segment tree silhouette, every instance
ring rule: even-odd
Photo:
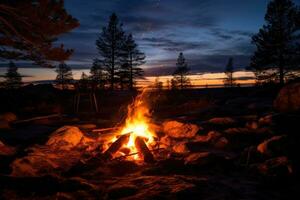
[[[56,70],[57,74],[56,81],[59,86],[63,89],[67,89],[68,88],[68,84],[70,84],[73,79],[72,71],[71,68],[64,63],[60,63],[57,69]]]
[[[105,88],[106,76],[105,72],[101,64],[101,63],[98,62],[98,60],[94,60],[93,64],[90,70],[90,74],[91,74],[90,78],[93,85],[97,86],[98,88],[103,89]]]
[[[157,90],[162,90],[163,88],[163,83],[164,82],[160,81],[159,77],[156,77],[155,80],[154,84],[154,88]]]
[[[135,83],[135,79],[143,76],[143,70],[137,66],[139,66],[145,64],[145,54],[141,52],[138,48],[138,46],[135,42],[133,38],[132,34],[129,34],[126,39],[125,43],[124,44],[124,49],[123,62],[125,63],[122,67],[123,75],[127,75],[128,76],[128,80],[129,88],[133,89]]]
[[[181,52],[178,57],[177,61],[176,66],[177,67],[173,74],[174,79],[173,82],[175,81],[177,86],[181,88],[182,89],[188,87],[190,85],[190,81],[188,77],[187,78],[188,73],[190,70],[187,66],[187,64],[184,57],[183,53]],[[175,84],[174,82],[173,84]]]
[[[285,80],[294,76],[295,72],[299,71],[299,57],[300,47],[299,43],[300,17],[299,10],[291,0],[274,0],[269,3],[265,18],[266,24],[260,29],[258,34],[254,35],[251,42],[256,45],[256,51],[251,59],[250,69],[254,70],[257,79],[262,81],[271,80],[278,81],[279,79],[280,84],[284,84]]]
[[[227,87],[233,87],[235,83],[235,81],[233,77],[234,70],[233,65],[233,58],[229,58],[228,62],[225,69],[225,73],[226,77],[224,81],[224,86]]]
[[[18,89],[22,84],[22,76],[18,73],[18,69],[16,65],[11,61],[9,64],[7,71],[6,75],[5,73],[5,78],[4,85],[6,89]]]
[[[118,77],[118,81],[122,90],[126,87],[129,88],[130,82],[130,65],[127,63],[123,63],[120,68],[118,72],[117,71]]]
[[[58,36],[73,29],[79,25],[78,21],[66,12],[64,8],[64,1],[62,0],[57,1],[47,0],[2,0],[0,6],[0,44],[1,48],[0,53],[0,57],[7,59],[24,60],[31,60],[40,65],[47,66],[47,67],[52,66],[48,61],[63,61],[69,58],[73,51],[70,49],[64,49],[63,44],[58,47],[53,46],[53,42],[56,41]]]
[[[110,17],[109,23],[108,23],[107,27],[103,27],[102,31],[97,40],[96,39],[96,44],[100,58],[98,59],[102,66],[105,66],[109,81],[111,90],[112,89],[114,89],[116,81],[118,78],[118,70],[119,70],[122,63],[121,59],[122,59],[124,43],[125,39],[124,38],[124,32],[122,26],[123,25],[119,23],[118,17],[113,13]]]

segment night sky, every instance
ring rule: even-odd
[[[106,26],[110,15],[115,12],[123,24],[124,30],[128,33],[132,33],[141,50],[147,55],[146,59],[147,63],[143,66],[146,72],[146,76],[170,75],[174,70],[178,54],[182,51],[186,58],[192,74],[200,74],[206,72],[223,72],[229,57],[233,57],[236,70],[244,70],[249,64],[250,58],[254,51],[254,47],[251,43],[251,36],[258,32],[259,28],[264,24],[264,17],[269,0],[84,0],[65,0],[65,6],[68,12],[80,21],[80,26],[72,31],[61,36],[57,42],[62,43],[68,48],[73,48],[75,51],[68,64],[74,69],[73,74],[78,78],[83,70],[88,71],[92,64],[93,59],[97,57],[97,52],[95,41],[101,31],[103,26]],[[19,65],[23,74],[32,76],[29,80],[53,80],[56,73],[52,70],[23,67]],[[294,0],[295,3],[300,4],[300,0]],[[0,71],[4,73],[4,67]]]
[[[147,63],[144,67],[146,68],[148,73],[172,73],[169,67],[174,67],[178,53],[183,51],[189,65],[194,73],[223,71],[229,56],[234,56],[236,67],[242,69],[249,64],[249,58],[252,53],[254,48],[251,44],[251,35],[257,32],[264,22],[264,15],[269,0],[158,0],[90,0],[86,1],[78,0],[65,0],[66,8],[72,15],[79,19],[81,26],[72,32],[60,38],[67,46],[75,49],[74,55],[69,63],[74,67],[85,67],[89,68],[91,65],[91,60],[97,56],[97,51],[95,45],[95,41],[102,27],[106,25],[112,12],[115,12],[123,23],[126,31],[133,34],[141,50],[144,51],[147,57]]]

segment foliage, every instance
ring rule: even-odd
[[[93,63],[93,65],[90,70],[90,75],[91,73],[90,79],[92,84],[97,88],[104,89],[105,87],[106,79],[107,79],[105,70],[104,69],[101,64],[101,62],[100,64],[96,58]]]
[[[154,88],[158,90],[162,90],[163,88],[163,83],[164,82],[160,81],[159,77],[156,77],[154,84]]]
[[[69,58],[73,51],[70,49],[65,49],[62,44],[57,47],[53,45],[58,36],[71,30],[79,26],[79,22],[69,14],[67,12],[64,8],[64,0],[2,0],[0,6],[0,57],[5,59],[26,60],[34,61],[36,64],[49,67],[52,66],[48,61],[63,61]]]
[[[133,89],[135,82],[134,80],[137,78],[143,77],[143,70],[137,66],[139,66],[145,64],[145,54],[141,52],[138,48],[138,46],[135,42],[131,33],[126,38],[124,45],[124,50],[123,63],[121,70],[122,74],[121,75],[128,79],[129,89]]]
[[[16,89],[21,87],[22,83],[22,76],[18,73],[18,69],[16,65],[12,62],[10,62],[8,67],[7,72],[5,75],[4,87],[7,89]]]
[[[186,88],[190,86],[190,79],[187,77],[188,73],[190,70],[187,66],[187,64],[184,57],[183,53],[181,52],[178,57],[177,61],[176,66],[177,67],[173,74],[173,78],[171,84],[172,84],[172,88],[174,88],[178,87],[182,89]]]
[[[57,69],[56,70],[57,75],[56,80],[57,84],[63,89],[67,89],[68,87],[68,83],[69,85],[72,81],[73,80],[72,69],[64,63],[60,63]]]
[[[234,71],[233,62],[233,58],[229,58],[228,62],[225,69],[225,73],[226,77],[224,81],[224,86],[227,87],[233,87],[235,84],[235,80],[233,76]]]
[[[274,0],[269,3],[265,19],[266,23],[252,39],[252,43],[256,45],[256,51],[251,59],[250,69],[254,71],[258,81],[275,81],[284,84],[285,80],[294,78],[299,75],[300,65],[299,59],[300,57],[300,45],[299,41],[300,35],[300,15],[299,8],[295,6],[291,0]]]
[[[108,76],[108,80],[110,84],[110,88],[113,89],[115,88],[115,84],[119,77],[118,76],[118,72],[120,69],[122,62],[123,49],[125,37],[125,34],[123,30],[122,25],[119,21],[117,15],[113,13],[110,17],[107,27],[103,27],[102,31],[97,40],[96,39],[96,44],[98,52],[100,56],[100,58],[98,58],[98,62],[103,66],[105,67],[105,70]]]

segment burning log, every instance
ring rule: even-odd
[[[154,162],[154,158],[151,152],[148,148],[145,142],[144,141],[143,137],[137,137],[135,141],[135,145],[138,151],[143,155],[144,161],[148,163],[152,163]]]
[[[127,134],[122,135],[113,143],[112,144],[104,153],[104,157],[110,159],[111,159],[116,152],[124,145],[128,143],[130,136],[131,133],[127,133]]]

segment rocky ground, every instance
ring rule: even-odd
[[[156,126],[157,137],[161,150],[153,152],[156,162],[150,164],[122,159],[107,160],[102,154],[104,142],[110,137],[110,133],[96,134],[93,129],[116,125],[95,117],[91,119],[68,115],[50,120],[40,120],[30,123],[15,125],[17,118],[13,113],[7,113],[1,116],[0,153],[0,199],[292,199],[299,194],[299,157],[297,153],[299,139],[297,126],[300,121],[299,109],[300,95],[299,85],[295,84],[283,89],[278,95],[256,90],[240,90],[229,93],[220,90],[212,92],[208,90],[200,95],[195,91],[179,94],[176,98],[173,93],[167,94],[163,92],[152,94],[153,106],[153,120]],[[169,101],[174,98],[178,101]]]

